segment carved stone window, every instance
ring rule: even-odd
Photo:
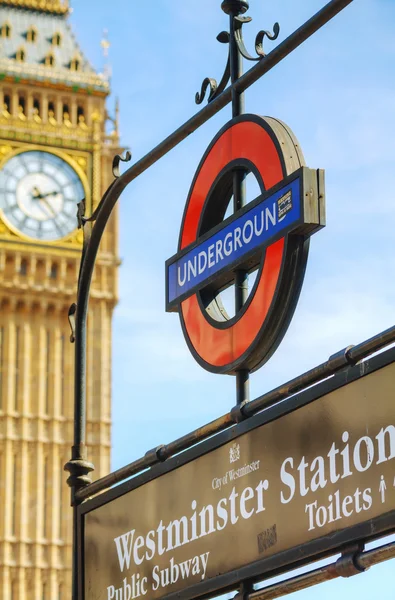
[[[62,37],[60,33],[55,33],[52,37],[52,45],[60,47],[62,43]]]
[[[4,95],[4,100],[3,111],[9,114],[10,114],[11,110],[11,94],[7,92],[5,92]]]
[[[63,122],[67,127],[71,127],[72,125],[70,118],[70,112],[69,105],[66,103],[64,103],[63,106]]]
[[[35,27],[31,26],[28,30],[26,36],[27,41],[33,43],[37,41],[37,31]]]
[[[19,273],[24,276],[27,275],[27,261],[26,259],[22,259],[20,265]]]
[[[11,36],[11,27],[8,23],[4,23],[1,27],[0,32],[0,36],[3,38],[10,38]]]
[[[78,57],[74,57],[70,62],[70,70],[75,71],[80,71],[81,69],[81,61]]]
[[[39,98],[35,97],[33,99],[33,120],[37,122],[37,123],[41,122],[41,109],[40,102]]]
[[[16,55],[15,57],[17,61],[22,62],[24,62],[26,59],[26,53],[24,48],[22,47],[17,50]]]
[[[19,94],[18,97],[18,117],[22,120],[26,120],[26,100],[24,94]]]
[[[54,263],[51,265],[50,272],[50,278],[53,279],[57,279],[58,273],[58,267],[56,263]]]
[[[49,101],[48,104],[48,120],[51,125],[56,125],[57,123],[55,116],[55,102],[53,101]]]
[[[55,58],[53,54],[48,54],[45,58],[45,65],[49,67],[54,67],[55,65]]]

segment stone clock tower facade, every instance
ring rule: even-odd
[[[82,53],[68,22],[69,3],[64,0],[0,0],[0,597],[4,600],[68,600],[71,596],[71,517],[70,500],[63,466],[70,458],[73,429],[73,353],[67,316],[69,306],[74,301],[82,243],[81,231],[76,230],[76,204],[85,197],[89,214],[110,182],[112,156],[119,151],[117,116],[110,120],[104,107],[110,88],[105,78],[94,71]],[[95,465],[95,478],[110,471],[111,316],[117,297],[117,222],[116,214],[108,227],[96,265],[90,304],[88,339],[88,394],[87,425],[88,457]]]

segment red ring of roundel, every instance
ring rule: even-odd
[[[227,327],[217,327],[208,321],[201,310],[196,293],[181,303],[180,317],[185,337],[192,352],[203,367],[211,371],[226,373],[243,366],[242,361],[247,360],[257,337],[264,324],[273,302],[280,275],[285,249],[285,239],[281,238],[267,248],[264,263],[257,276],[254,295],[242,316]],[[198,226],[207,196],[214,181],[227,164],[238,159],[247,159],[254,164],[261,176],[267,190],[285,178],[282,155],[279,151],[279,145],[274,133],[262,118],[250,117],[244,114],[243,119],[230,122],[208,148],[195,176],[186,205],[180,236],[179,251],[197,240],[198,234]]]

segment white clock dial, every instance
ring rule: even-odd
[[[10,225],[28,237],[44,241],[51,241],[65,237],[74,231],[77,226],[77,205],[84,197],[84,189],[80,179],[72,167],[61,158],[51,153],[32,150],[20,153],[11,158],[4,166],[0,172],[0,207],[4,220]]]

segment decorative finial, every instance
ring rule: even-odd
[[[216,79],[207,77],[203,80],[200,92],[196,92],[195,99],[196,104],[201,104],[205,97],[207,90],[209,90],[208,99],[209,103],[224,91],[231,77],[230,61],[231,43],[230,45],[231,36],[234,36],[234,42],[233,47],[236,47],[236,51],[245,59],[249,61],[258,61],[266,56],[263,45],[265,36],[272,41],[276,40],[279,34],[280,28],[278,22],[273,25],[273,32],[262,30],[256,35],[255,46],[256,56],[252,56],[248,51],[244,42],[242,29],[243,25],[252,21],[252,18],[248,16],[241,16],[249,9],[249,2],[246,0],[223,0],[221,6],[222,10],[227,14],[231,16],[231,32],[223,31],[217,36],[217,40],[223,44],[228,44],[228,57],[223,76],[218,84]]]
[[[112,137],[118,138],[119,136],[119,101],[118,96],[115,100],[115,107],[114,116],[111,116],[107,111],[106,114],[106,122],[110,122],[113,126],[113,128],[109,134]]]
[[[106,59],[108,57],[109,51],[111,44],[108,39],[108,31],[109,30],[105,29],[103,31],[103,37],[100,43],[103,50],[103,55]]]
[[[223,11],[227,14],[231,15],[236,16],[243,14],[248,10],[249,6],[249,2],[246,0],[223,0],[221,7]]]
[[[115,122],[114,124],[115,128],[115,132],[118,137],[119,133],[119,99],[120,98],[116,97],[115,104]]]
[[[106,80],[110,79],[111,75],[111,66],[108,60],[109,53],[109,49],[111,45],[111,44],[108,38],[108,30],[104,28],[103,33],[103,37],[100,43],[103,51],[104,63],[103,70],[103,74]]]

